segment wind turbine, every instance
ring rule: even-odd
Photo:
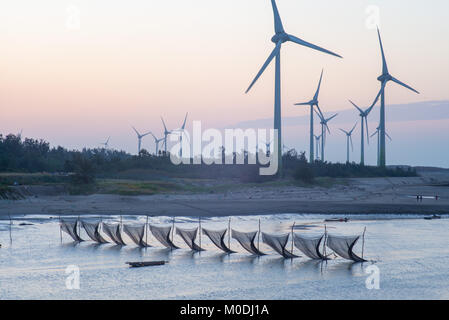
[[[164,128],[164,143],[165,147],[164,151],[166,155],[167,153],[167,139],[168,135],[172,133],[172,131],[167,130],[166,124],[165,123],[162,117],[161,118]]]
[[[275,58],[275,79],[274,124],[274,129],[277,130],[277,151],[278,155],[279,171],[282,172],[282,158],[281,154],[282,150],[281,145],[282,138],[281,131],[281,94],[280,57],[281,59],[280,53],[282,44],[288,41],[326,53],[342,58],[339,55],[298,38],[285,32],[282,23],[276,4],[275,0],[271,0],[274,18],[274,23],[275,35],[270,39],[275,45],[275,47],[269,56],[246,91],[247,94],[256,82],[274,58]]]
[[[155,142],[156,150],[156,156],[158,155],[159,149],[159,143],[166,140],[164,139],[166,138],[162,138],[158,139],[151,131],[150,133],[153,137]]]
[[[146,136],[152,132],[143,133],[145,134],[140,134],[135,127],[132,126],[132,127],[134,130],[137,136],[138,140],[138,155],[140,155],[141,147],[141,142],[142,138]]]
[[[316,155],[315,159],[318,160],[319,160],[319,150],[320,142],[322,135],[319,136],[315,135],[314,134],[316,145]]]
[[[320,122],[321,126],[321,161],[324,162],[324,149],[326,141],[326,130],[330,135],[330,130],[328,126],[328,122],[334,118],[338,115],[338,113],[326,119],[321,113],[318,113],[318,111],[314,111],[317,113],[321,120]]]
[[[180,157],[182,157],[182,141],[185,130],[185,128],[186,122],[188,114],[187,112],[183,123],[181,127],[182,128],[175,129],[170,132],[176,132],[180,134]],[[164,125],[165,127],[165,124]]]
[[[107,149],[109,145],[110,136],[109,138],[108,136],[108,140],[107,138],[106,142],[102,143],[99,144],[104,145],[104,148]]]
[[[352,129],[349,132],[340,128],[341,131],[346,134],[347,142],[347,159],[346,163],[349,163],[350,161],[349,143],[351,143],[351,148],[353,151],[353,147],[352,134],[356,127],[357,123],[356,123]],[[362,135],[363,137],[363,134]]]
[[[349,102],[360,112],[361,122],[361,158],[360,165],[364,166],[364,153],[365,155],[364,148],[364,135],[366,130],[367,141],[369,145],[369,135],[368,122],[367,118],[377,102],[378,98],[378,95],[375,100],[370,107],[369,107],[365,110],[363,110],[353,102],[350,99]],[[366,123],[366,127],[365,129],[365,125]]]
[[[301,103],[297,103],[294,105],[299,106],[310,106],[310,151],[309,153],[310,163],[313,163],[314,159],[314,110],[314,106],[316,106],[321,114],[322,114],[320,109],[319,106],[318,98],[323,74],[323,70],[322,70],[318,86],[314,96],[309,102]]]
[[[376,129],[376,131],[369,137],[374,137],[372,136],[377,135],[377,164],[379,167],[380,163],[380,137],[379,133],[380,131],[380,127],[379,125]],[[392,140],[392,138],[387,134],[389,133],[385,132],[386,136],[391,142]]]
[[[387,64],[382,43],[380,32],[378,28],[377,29],[380,46],[382,58],[382,74],[377,80],[381,82],[381,88],[379,92],[378,97],[380,95],[381,99],[380,118],[380,129],[379,133],[380,137],[379,160],[379,166],[385,167],[386,163],[386,143],[385,136],[386,138],[385,119],[385,88],[388,82],[392,81],[418,94],[420,93],[414,89],[406,84],[391,76],[388,70]]]

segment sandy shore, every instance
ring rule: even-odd
[[[97,214],[104,215],[112,214],[190,216],[215,216],[288,213],[339,214],[360,214],[383,213],[412,214],[449,214],[449,174],[439,175],[432,174],[414,178],[389,178],[347,179],[344,185],[336,185],[330,188],[276,187],[253,187],[233,192],[206,194],[135,196],[105,195],[98,194],[86,196],[52,195],[38,195],[17,201],[0,201],[0,215],[40,214],[65,215]],[[421,204],[413,197],[417,194],[430,197],[439,196],[438,200],[424,198]]]

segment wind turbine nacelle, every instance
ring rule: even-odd
[[[280,40],[282,44],[283,43],[289,40],[288,35],[286,33],[282,33],[278,34],[275,34],[271,39],[272,42],[276,44],[277,44]]]
[[[380,76],[376,79],[381,82],[386,82],[392,80],[392,76],[389,74],[385,74]]]

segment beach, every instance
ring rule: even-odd
[[[165,194],[126,196],[113,194],[71,195],[46,190],[45,187],[27,187],[29,195],[24,200],[11,201],[0,200],[0,215],[42,214],[51,215],[79,215],[88,214],[111,215],[125,215],[212,216],[291,213],[306,214],[369,214],[373,213],[400,214],[442,214],[449,213],[449,175],[446,171],[421,173],[419,177],[395,178],[363,178],[345,179],[329,187],[302,187],[290,186],[270,187],[254,185],[232,191],[205,193],[179,194]],[[425,198],[419,203],[416,198],[418,194]]]

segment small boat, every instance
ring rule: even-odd
[[[441,219],[441,216],[437,215],[433,214],[435,215],[424,217],[425,220],[428,220]]]
[[[347,222],[350,220],[347,218],[329,218],[331,219],[326,219],[323,221],[328,222]]]
[[[129,266],[133,268],[151,266],[153,266],[166,265],[164,264],[168,262],[166,261],[144,261],[140,262],[126,262]]]

